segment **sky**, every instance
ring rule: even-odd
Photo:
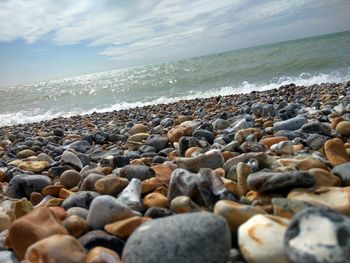
[[[152,64],[269,43],[350,30],[350,0],[169,0],[7,0],[0,0],[0,87],[43,81],[65,77],[148,64]]]

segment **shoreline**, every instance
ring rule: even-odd
[[[175,102],[169,103],[165,103],[153,104],[140,107],[135,107],[127,109],[110,111],[102,112],[95,112],[88,114],[82,114],[74,115],[67,117],[63,116],[37,122],[31,122],[19,124],[9,125],[0,126],[0,131],[5,129],[9,129],[12,127],[18,127],[36,125],[42,125],[49,124],[56,121],[69,121],[69,119],[73,119],[81,121],[82,119],[91,117],[96,118],[100,117],[105,120],[107,114],[111,114],[111,117],[119,117],[119,113],[127,115],[129,111],[134,114],[138,110],[149,110],[157,112],[157,108],[162,107],[167,107],[173,108],[177,106],[177,104],[184,104],[188,103],[193,104],[203,103],[206,101],[210,102],[211,100],[215,100],[215,98],[221,98],[224,100],[231,98],[236,99],[242,96],[248,100],[250,100],[249,95],[254,94],[269,93],[275,90],[283,89],[287,87],[297,87],[298,89],[302,88],[307,90],[311,87],[317,86],[321,87],[325,85],[349,85],[350,80],[345,82],[339,83],[328,83],[316,84],[308,86],[298,86],[293,83],[286,85],[281,86],[276,89],[272,89],[261,91],[252,91],[248,93],[241,93],[229,95],[221,96],[214,96],[207,98],[200,98],[180,100]],[[196,104],[191,106],[196,107]],[[271,100],[270,103],[274,103]]]
[[[339,262],[346,262],[348,258],[350,229],[350,81],[342,83],[322,84],[305,87],[292,84],[275,89],[201,99],[183,100],[174,103],[152,105],[117,111],[57,118],[45,121],[0,127],[0,260],[49,259],[67,262],[95,262],[108,256],[112,262],[123,263],[164,261],[169,262],[325,262],[334,257]]]

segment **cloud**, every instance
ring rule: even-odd
[[[102,0],[98,1],[86,0],[62,0],[58,1],[50,0],[38,0],[34,1],[22,0],[0,0],[0,42],[10,42],[21,38],[30,44],[45,40],[57,45],[83,44],[101,49],[99,54],[120,60],[129,58],[156,57],[174,51],[185,53],[205,52],[204,48],[210,51],[209,43],[232,40],[232,35],[242,33],[243,36],[250,28],[257,28],[267,24],[276,23],[300,14],[307,10],[314,12],[329,5],[349,4],[344,0],[327,1],[307,0],[278,0],[260,1],[238,0],[222,0],[218,1],[208,0],[131,0],[127,1],[117,0]]]

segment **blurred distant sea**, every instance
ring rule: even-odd
[[[5,88],[1,88],[0,105],[0,126],[40,121],[60,116],[67,116],[117,110],[152,104],[176,102],[183,99],[204,98],[213,96],[246,93],[256,90],[267,90],[291,83],[299,85],[308,85],[324,83],[336,83],[350,80],[350,32],[345,32],[272,44],[198,57],[155,65],[149,65],[138,67],[104,72]]]

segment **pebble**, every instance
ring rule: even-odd
[[[24,149],[26,150],[23,150],[17,153],[16,156],[18,158],[27,158],[32,156],[36,156],[36,153],[33,151],[28,149]]]
[[[95,198],[92,202],[89,211],[87,219],[89,226],[93,229],[102,229],[105,225],[116,221],[134,216],[134,212],[124,204],[122,202],[111,196],[106,195],[102,195]]]
[[[65,151],[64,151],[61,157],[61,162],[64,166],[64,164],[69,164],[74,166],[81,170],[83,167],[83,165],[80,159],[73,153],[67,150]]]
[[[1,232],[9,228],[11,221],[10,222],[10,217],[6,214],[2,212],[0,212],[0,232]]]
[[[63,172],[60,177],[60,182],[65,188],[70,189],[78,185],[81,179],[81,177],[80,173],[74,170],[67,170]]]
[[[336,130],[340,135],[348,137],[350,136],[350,121],[341,121],[341,122],[337,124],[336,129]]]
[[[288,257],[285,253],[283,243],[285,234],[290,220],[281,217],[269,215],[261,215],[259,214],[252,217],[239,227],[238,232],[238,241],[239,247],[246,261],[250,263],[269,263],[274,262],[285,263],[289,263]]]
[[[104,230],[108,233],[114,235],[123,239],[125,239],[131,235],[137,227],[150,220],[150,218],[137,216],[134,216],[129,218],[121,220],[116,221],[116,222],[105,225]]]
[[[334,139],[328,140],[324,145],[324,150],[327,157],[331,164],[334,166],[348,162],[350,162],[350,158],[346,151],[344,144],[340,139],[336,138]]]
[[[2,195],[0,195],[0,212],[6,214],[9,218],[11,223],[17,219],[27,214],[34,209],[32,203],[25,198],[20,199],[16,199],[12,198]]]
[[[290,171],[282,172],[277,172],[262,171],[250,174],[247,179],[248,188],[252,190],[264,193],[265,192],[278,191],[295,188],[302,187],[312,187],[315,183],[315,178],[311,173],[307,172]]]
[[[285,234],[284,243],[285,251],[292,262],[308,263],[311,262],[333,262],[342,263],[349,262],[350,252],[350,244],[348,241],[350,238],[350,220],[347,216],[337,213],[330,209],[320,208],[309,208],[304,210],[303,210],[292,219]]]
[[[271,146],[270,149],[275,152],[279,154],[283,154],[287,155],[287,154],[289,155],[293,154],[293,142],[289,141],[282,141],[278,143]]]
[[[95,198],[100,195],[99,194],[95,192],[91,191],[81,191],[77,193],[68,197],[68,198],[63,201],[62,206],[65,210],[67,210],[73,207],[79,207],[87,209],[89,209],[90,205],[94,198]]]
[[[86,263],[122,263],[122,262],[118,254],[114,251],[110,249],[103,247],[97,247],[99,246],[95,247],[89,251],[86,257]]]
[[[245,222],[250,218],[258,214],[265,214],[266,212],[262,209],[258,207],[250,205],[246,205],[238,203],[233,201],[225,200],[219,200],[215,205],[214,210],[214,214],[220,215],[221,216],[225,218],[230,227],[231,231],[237,231],[240,225],[241,225]]]
[[[95,182],[95,189],[98,193],[103,194],[115,196],[121,192],[129,183],[129,181],[125,178],[118,177],[114,175],[108,175],[104,177]]]
[[[187,213],[197,212],[201,212],[202,210],[197,204],[192,201],[190,197],[186,196],[177,196],[171,201],[170,206],[170,210],[176,214]]]
[[[215,169],[221,167],[224,163],[224,159],[222,153],[218,151],[214,150],[213,151],[209,151],[203,154],[196,157],[188,158],[178,158],[176,161],[178,168],[181,168],[186,169],[192,172],[197,172],[202,168],[208,168]]]
[[[62,223],[62,225],[66,228],[70,235],[75,236],[73,237],[78,238],[89,231],[89,226],[86,220],[81,217],[77,215],[70,215],[72,216],[68,216]]]
[[[85,263],[86,254],[82,246],[79,241],[71,236],[67,235],[56,234],[49,237],[43,239],[31,245],[27,250],[25,254],[25,261],[30,262],[36,263],[43,262],[72,263]]]
[[[122,252],[125,244],[125,242],[121,239],[113,235],[111,235],[102,230],[92,230],[87,233],[78,239],[79,241],[83,246],[86,250],[91,250],[96,247],[102,247],[110,249],[121,255]]]
[[[146,207],[146,208],[155,207],[160,207],[167,208],[168,206],[168,201],[167,197],[160,193],[155,192],[147,194],[144,198],[144,203]]]
[[[45,170],[49,167],[49,163],[46,161],[23,161],[25,162],[20,162],[18,166],[21,169],[25,171],[29,171],[37,173],[39,173]]]
[[[134,231],[127,241],[122,256],[124,263],[132,263],[143,262],[141,263],[155,262],[161,260],[168,263],[177,262],[189,262],[193,263],[206,262],[225,262],[228,260],[231,243],[231,237],[228,225],[223,218],[209,213],[191,213],[189,214],[176,215],[149,221],[145,223]]]
[[[51,185],[52,182],[50,178],[46,176],[42,175],[36,175],[20,174],[11,179],[10,181],[6,191],[6,195],[13,198],[20,198],[25,197],[29,199],[31,193],[34,192],[40,192],[47,186]]]
[[[130,181],[131,179],[136,178],[142,181],[153,177],[155,176],[155,172],[149,167],[145,165],[136,165],[130,164],[132,165],[127,165],[121,168],[119,174],[122,177],[126,178]]]
[[[296,116],[298,117],[290,118],[290,119],[274,123],[274,127],[273,125],[275,131],[285,130],[289,130],[294,131],[300,129],[308,120],[304,117]]]
[[[341,179],[343,185],[348,186],[350,186],[350,162],[346,162],[346,163],[341,164],[334,167],[331,172],[336,176]]]
[[[349,216],[350,214],[350,187],[320,187],[313,189],[295,189],[290,192],[287,197],[288,199],[302,201],[313,205],[330,208]]]
[[[142,210],[141,191],[141,182],[139,179],[133,178],[124,190],[118,195],[116,200],[122,203],[131,209],[131,210],[140,211]]]
[[[36,242],[52,235],[57,234],[68,234],[67,230],[62,226],[57,218],[54,214],[49,208],[45,207],[37,208],[28,214],[18,219],[14,222],[10,226],[8,234],[5,240],[5,246],[14,250],[15,253],[19,259],[23,259],[26,252],[29,247]],[[44,228],[42,227],[44,224]]]

